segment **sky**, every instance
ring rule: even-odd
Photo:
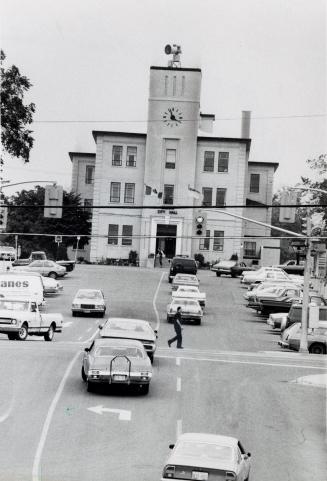
[[[28,181],[56,181],[68,190],[71,184],[71,163],[68,151],[96,152],[92,130],[146,132],[149,73],[151,65],[166,66],[169,58],[164,53],[165,44],[179,44],[182,49],[182,67],[202,68],[201,112],[216,114],[214,134],[223,137],[239,137],[241,130],[241,110],[252,111],[250,161],[279,162],[274,181],[274,190],[299,182],[302,175],[317,178],[307,167],[306,161],[326,151],[326,0],[188,0],[0,0],[1,15],[0,32],[1,45],[6,55],[6,66],[15,64],[33,85],[25,99],[37,105],[32,128],[35,140],[28,164],[6,156],[3,177],[12,183]],[[33,187],[33,183],[6,188],[6,194]]]

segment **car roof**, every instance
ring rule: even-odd
[[[144,349],[143,345],[140,341],[132,339],[126,339],[106,338],[98,338],[94,340],[95,345],[98,346],[104,346],[117,347],[122,346],[135,347],[139,347]]]
[[[219,444],[221,443],[227,446],[235,447],[239,441],[233,437],[215,434],[201,433],[185,433],[180,435],[177,441],[189,441],[209,443],[215,443]]]

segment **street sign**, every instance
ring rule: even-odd
[[[55,242],[59,244],[60,243],[62,243],[62,236],[60,235],[56,235],[55,238]]]

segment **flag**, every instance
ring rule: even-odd
[[[194,188],[192,188],[189,184],[188,187],[188,194],[192,197],[198,200],[201,199],[202,195],[201,192],[200,192]]]

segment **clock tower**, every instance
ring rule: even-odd
[[[143,232],[155,237],[150,240],[149,252],[155,252],[158,246],[155,238],[158,232],[156,225],[161,224],[176,225],[176,246],[174,254],[191,254],[191,239],[181,238],[192,235],[192,209],[180,210],[169,216],[169,204],[181,205],[193,205],[194,199],[189,196],[189,186],[194,187],[195,179],[197,148],[197,142],[200,114],[201,71],[197,68],[182,68],[179,60],[180,46],[166,46],[165,53],[174,53],[166,48],[179,49],[177,61],[175,53],[173,60],[165,67],[154,66],[150,67],[150,77],[145,167],[144,178],[145,184],[162,193],[162,199],[157,199],[152,196],[144,195],[144,205],[168,205],[167,210],[162,215],[165,219],[158,219],[157,211],[143,210]]]

